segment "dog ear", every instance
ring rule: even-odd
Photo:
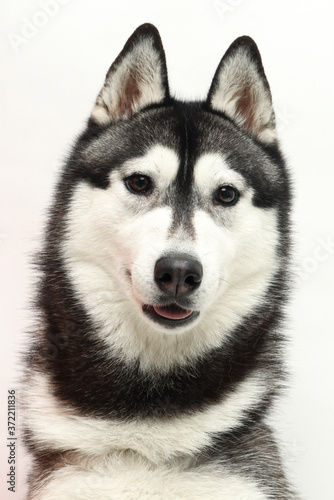
[[[254,41],[250,37],[244,36],[235,40],[229,48],[219,64],[208,95],[207,102],[211,109],[223,113],[233,120],[236,124],[244,128],[261,142],[265,144],[272,144],[276,139],[275,117],[273,109],[270,88],[263,68],[260,54]]]
[[[128,118],[145,107],[154,104],[161,104],[169,98],[169,93],[166,64],[164,51],[158,30],[152,24],[143,24],[132,34],[119,55],[108,71],[105,82],[98,96],[90,118],[90,122],[102,126],[121,118]]]

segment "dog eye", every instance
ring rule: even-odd
[[[143,194],[147,193],[150,189],[152,185],[151,179],[148,177],[143,175],[137,174],[135,174],[125,179],[125,184],[129,191],[136,194]]]
[[[228,185],[224,185],[219,188],[216,197],[218,202],[222,205],[229,206],[233,205],[238,201],[239,197],[239,193],[237,189],[233,187]]]

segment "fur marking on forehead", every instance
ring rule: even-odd
[[[214,153],[204,153],[197,161],[195,165],[194,172],[195,183],[199,189],[205,189],[211,187],[212,185],[217,186],[226,183],[234,185],[240,190],[244,189],[246,184],[244,177],[234,170],[229,167],[227,162],[221,155]]]
[[[147,151],[145,155],[141,157],[131,159],[125,162],[122,167],[122,172],[128,175],[130,175],[135,172],[141,173],[150,176],[160,185],[164,185],[167,187],[176,177],[179,167],[180,162],[177,154],[173,149],[160,145],[156,145]]]

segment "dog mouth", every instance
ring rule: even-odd
[[[182,326],[189,323],[195,319],[199,315],[199,311],[194,311],[190,309],[186,309],[181,307],[175,303],[166,306],[152,305],[143,305],[142,309],[145,314],[152,320],[166,327],[173,328],[173,327]]]

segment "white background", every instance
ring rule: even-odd
[[[0,499],[24,499],[24,490],[20,483],[16,494],[6,492],[7,455],[6,442],[7,433],[6,414],[7,389],[17,388],[18,370],[14,353],[25,337],[31,315],[28,310],[33,275],[30,264],[32,252],[38,248],[42,224],[61,162],[73,139],[82,129],[108,68],[136,27],[144,22],[153,22],[160,31],[166,52],[171,91],[181,98],[201,98],[205,96],[218,63],[230,43],[238,36],[247,34],[253,37],[259,46],[274,98],[280,139],[294,177],[295,193],[294,227],[295,237],[296,285],[290,309],[288,362],[291,372],[291,389],[275,417],[290,474],[305,499],[328,500],[334,498],[333,424],[334,420],[333,387],[333,316],[334,248],[333,205],[334,176],[333,172],[334,36],[334,5],[333,1],[197,0],[108,0],[87,1],[69,0],[23,0],[12,2],[1,0],[1,119],[0,247],[1,263],[1,327]],[[19,482],[24,478],[25,461],[19,446]]]

